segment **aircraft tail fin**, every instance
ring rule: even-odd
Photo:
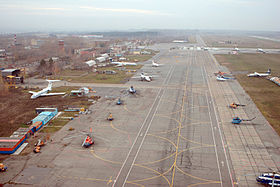
[[[49,83],[47,88],[50,90],[52,89],[52,84],[53,82],[57,82],[61,80],[45,80]]]
[[[267,73],[270,74],[271,74],[271,69],[268,69]]]

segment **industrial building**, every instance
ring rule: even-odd
[[[94,65],[96,65],[96,61],[92,60],[87,61],[85,63],[90,67]]]
[[[102,57],[98,57],[97,59],[96,57],[96,61],[99,63],[105,62],[106,60],[106,58]]]
[[[21,76],[21,72],[20,69],[5,69],[1,71],[1,75],[3,79],[4,80],[9,84],[17,84],[22,83],[24,82],[24,78],[25,77]]]
[[[20,73],[21,73],[20,70],[21,69],[5,69],[1,71],[2,77],[6,77],[10,75],[11,76],[19,77]]]
[[[0,137],[0,154],[11,154],[15,152],[25,141],[31,134],[33,134],[49,122],[53,117],[57,115],[58,112],[56,108],[55,108],[51,111],[44,111],[38,114],[39,115],[32,120],[32,125],[28,128],[20,128],[16,131],[9,137]]]

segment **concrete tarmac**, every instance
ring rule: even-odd
[[[81,115],[70,122],[59,131],[52,135],[52,141],[45,146],[40,154],[32,154],[21,172],[10,181],[14,184],[48,186],[188,186],[256,186],[255,177],[261,172],[267,171],[267,167],[274,169],[279,169],[279,136],[274,132],[263,118],[258,117],[262,125],[261,129],[249,122],[243,125],[236,126],[230,123],[233,115],[240,115],[243,119],[252,114],[244,109],[233,111],[226,107],[231,101],[238,101],[248,97],[240,86],[235,80],[221,83],[216,81],[213,73],[219,71],[220,67],[208,51],[169,49],[177,44],[161,44],[153,47],[162,51],[156,58],[164,66],[153,68],[148,61],[140,71],[148,71],[157,76],[152,82],[145,82],[137,80],[132,80],[123,85],[100,86],[96,88],[104,97],[89,108],[94,112],[87,115]],[[92,127],[95,144],[87,149],[81,146],[83,139]],[[136,94],[130,94],[126,91],[132,84],[136,90]],[[107,121],[106,118],[109,112],[113,113],[114,121]],[[124,105],[115,105],[118,97],[122,98]],[[264,130],[272,136],[273,141],[260,132]],[[253,103],[250,110],[258,114],[256,107]],[[115,96],[106,100],[105,95]],[[69,127],[74,127],[75,131],[68,131]],[[82,84],[89,86],[96,84]],[[198,41],[202,44],[200,37]]]

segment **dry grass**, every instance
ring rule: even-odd
[[[237,36],[217,35],[205,35],[204,34],[203,39],[208,46],[213,47],[228,47],[232,48],[236,47],[245,48],[269,48],[273,49],[276,48],[280,48],[280,42],[271,41],[262,39],[255,38],[247,36]]]
[[[128,61],[135,62],[143,62],[148,60],[154,56],[154,54],[150,54],[152,55],[128,55],[124,57],[126,57]]]
[[[112,70],[116,72],[116,74],[110,75],[105,74],[101,74],[90,72],[75,70],[70,70],[72,71],[66,70],[61,72],[61,74],[51,77],[54,79],[66,80],[70,82],[85,83],[108,83],[117,84],[124,83],[129,80],[129,79],[133,74],[125,72],[127,71],[118,70],[121,68],[113,66],[108,66],[110,67],[104,67],[96,69],[99,71],[110,70]],[[123,66],[127,69],[134,70],[139,69],[144,65],[139,65],[135,66]],[[77,75],[79,74],[82,76],[74,76],[72,75]]]
[[[36,99],[32,100],[30,98],[30,94],[20,89],[18,89],[11,92],[8,96],[4,96],[0,97],[0,136],[10,136],[11,134],[25,123],[31,120],[36,117],[35,108],[40,107],[45,107],[47,106],[52,107],[56,107],[61,110],[68,106],[83,107],[87,108],[91,104],[86,97],[70,97],[68,96],[63,98],[60,96],[40,97]],[[62,92],[66,89],[61,89]]]
[[[272,69],[272,76],[280,75],[280,65],[279,61],[280,59],[280,55],[276,54],[242,54],[238,55],[214,55],[220,63],[228,67],[232,71],[238,72],[239,71],[245,71],[245,74],[237,74],[236,77],[239,82],[247,93],[248,93],[262,113],[280,136],[280,113],[279,115],[280,107],[280,98],[279,100],[280,92],[280,87],[264,78],[247,77],[246,71],[251,72],[257,71],[259,72],[263,72],[270,68]]]

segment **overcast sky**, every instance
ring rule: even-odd
[[[0,13],[1,19],[0,32],[18,32],[41,31],[96,31],[119,30],[169,29],[214,29],[253,30],[280,31],[280,22],[279,24],[280,13],[279,9],[280,5],[280,0],[0,0]]]

